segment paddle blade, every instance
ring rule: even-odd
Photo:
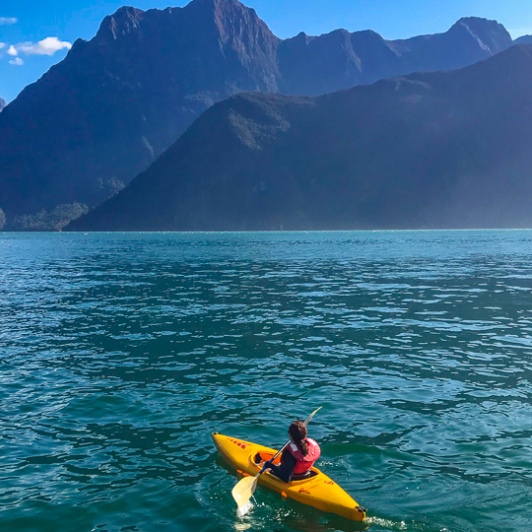
[[[232,491],[232,495],[239,508],[245,507],[250,500],[256,488],[258,480],[258,477],[243,477],[234,487]]]

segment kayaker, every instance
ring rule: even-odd
[[[291,423],[288,431],[291,441],[283,451],[281,455],[281,462],[279,466],[268,461],[264,462],[264,467],[269,470],[278,478],[287,483],[291,482],[292,479],[298,477],[304,477],[318,459],[321,453],[320,448],[317,442],[307,436],[307,428],[302,420],[298,420]]]

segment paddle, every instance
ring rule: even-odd
[[[232,493],[233,498],[237,504],[239,511],[241,511],[249,502],[256,488],[260,475],[267,469],[264,467],[253,477],[245,477],[238,482],[233,488]],[[271,460],[273,462],[291,442],[289,439],[285,444],[274,456]],[[321,406],[310,414],[304,422],[306,427],[313,417],[322,407]]]

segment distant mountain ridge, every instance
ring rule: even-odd
[[[444,34],[388,42],[372,31],[350,33],[342,29],[316,38],[301,34],[291,39],[279,40],[255,12],[236,0],[194,0],[185,7],[144,11],[126,6],[104,19],[95,37],[89,41],[77,40],[63,61],[53,67],[37,82],[29,86],[0,113],[0,206],[6,213],[8,227],[17,228],[17,216],[80,202],[92,206],[114,194],[157,159],[202,112],[214,103],[239,92],[252,91],[292,94],[317,95],[419,70],[440,70],[468,65],[502,51],[513,44],[508,32],[498,23],[475,18],[462,19]],[[72,212],[81,212],[76,205]]]
[[[494,227],[532,227],[532,45],[520,45],[472,66],[455,71],[413,74],[314,98],[258,94],[240,94],[216,105],[204,113],[160,159],[118,195],[70,225],[72,230],[223,230],[429,228]]]
[[[532,44],[532,35],[524,35],[514,40],[514,43],[517,44]]]
[[[512,43],[510,35],[498,22],[472,17],[461,19],[444,34],[425,35],[402,40],[386,40],[373,31],[360,31],[353,33],[343,30],[337,30],[319,37],[310,37],[302,33],[295,37],[281,42],[278,51],[279,65],[284,78],[279,91],[284,94],[317,95],[363,84],[369,84],[381,79],[412,73],[418,71],[449,70],[469,65],[507,49]]]

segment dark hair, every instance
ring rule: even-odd
[[[297,420],[292,422],[289,428],[289,434],[292,440],[296,445],[305,457],[309,451],[308,443],[304,440],[307,436],[307,430],[306,426],[302,420]]]

